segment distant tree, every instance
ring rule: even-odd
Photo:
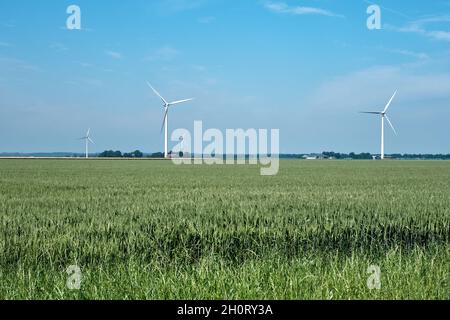
[[[324,152],[322,153],[325,158],[343,159],[347,159],[364,160],[370,160],[372,159],[372,155],[369,153],[363,153],[357,154],[353,152],[352,152],[349,154],[340,153],[330,152]]]
[[[101,158],[106,158],[111,156],[109,155],[113,152],[111,151],[105,151],[99,154],[100,159]]]
[[[143,153],[141,151],[137,150],[135,151],[134,151],[130,153],[124,153],[123,156],[125,158],[143,158]]]
[[[372,159],[372,155],[369,153],[362,153],[358,155],[357,154],[355,159],[362,160],[367,160]]]
[[[164,153],[160,152],[156,152],[158,153],[154,153],[149,156],[149,158],[164,158]]]
[[[99,154],[99,157],[102,158],[122,158],[122,153],[119,151],[108,150]]]
[[[344,158],[348,157],[347,155],[339,153],[331,152],[323,152],[323,156],[327,158],[341,159]]]
[[[144,154],[139,150],[135,150],[137,151],[134,151],[134,157],[137,158],[143,158]]]

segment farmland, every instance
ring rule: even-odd
[[[260,176],[258,166],[176,166],[167,161],[47,160],[0,160],[0,299],[365,299],[450,299],[450,161],[281,161],[279,175],[271,177]],[[68,290],[66,267],[76,265],[82,269],[81,290]],[[369,290],[367,268],[372,265],[380,266],[381,274],[381,289]]]

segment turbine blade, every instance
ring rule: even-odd
[[[86,137],[89,137],[90,135],[90,129],[91,131],[90,127],[87,132]]]
[[[384,113],[386,113],[388,110],[391,104],[397,93],[397,91],[395,91],[393,95],[387,104],[383,112]]]
[[[164,103],[165,105],[169,104],[167,102],[156,89],[154,89],[152,85],[148,82],[147,83],[148,85],[153,91]]]
[[[169,108],[167,106],[166,108],[162,124],[161,129],[160,133],[161,132],[162,133],[164,129],[165,123],[165,121],[167,117]]]
[[[397,135],[397,132],[390,120],[386,115],[385,117],[386,119],[393,131],[394,131],[395,135]]]
[[[380,115],[383,113],[379,112],[360,112],[358,113],[365,114],[373,114]]]
[[[194,98],[190,98],[190,99],[181,100],[168,103],[170,104],[168,105],[174,105],[190,101],[194,100]]]
[[[89,137],[87,139],[93,144],[95,144],[93,140]]]

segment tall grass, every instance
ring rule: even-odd
[[[175,166],[168,162],[141,161],[131,162],[98,161],[2,160],[0,164],[0,298],[11,298],[161,299],[228,298],[344,299],[353,298],[392,298],[449,299],[450,225],[450,162],[321,162],[283,161],[279,176],[262,178],[255,166]],[[72,292],[66,288],[66,267],[75,263],[83,269],[82,290]],[[379,265],[382,271],[382,290],[368,290],[366,268],[372,264]]]

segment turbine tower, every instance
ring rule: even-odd
[[[94,142],[91,138],[90,132],[90,128],[89,128],[85,136],[79,139],[81,140],[85,140],[85,158],[88,159],[89,157],[89,153],[88,149],[89,147],[89,143],[95,144],[94,143]]]
[[[376,115],[380,115],[381,117],[381,158],[383,161],[385,157],[384,138],[384,126],[385,118],[388,123],[392,129],[396,136],[398,134],[397,133],[387,114],[389,108],[397,93],[397,91],[395,91],[393,95],[385,107],[383,111],[379,112],[360,112],[360,113]]]
[[[164,114],[163,123],[161,129],[161,134],[164,128],[164,134],[165,138],[164,143],[164,157],[168,159],[168,114],[170,107],[179,104],[194,100],[193,98],[175,101],[173,102],[167,102],[153,87],[148,81],[147,83],[148,85],[157,96],[162,100],[164,109]]]

